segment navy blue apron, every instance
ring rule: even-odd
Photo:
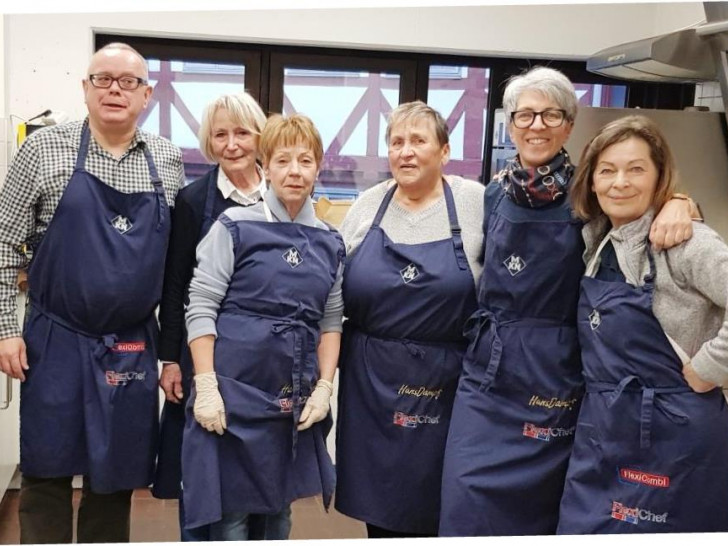
[[[466,324],[466,334],[470,340],[456,396],[444,464],[440,536],[520,535],[554,534],[557,526],[559,504],[583,387],[576,327],[577,286],[583,272],[581,223],[573,219],[567,200],[549,209],[523,209],[499,193],[495,200],[486,199],[489,206],[484,266],[479,289],[479,309]]]
[[[588,277],[582,278],[578,324],[587,389],[579,417],[575,441],[563,497],[558,530],[559,534],[693,532],[728,531],[728,411],[720,388],[701,394],[694,393],[682,377],[682,364],[653,313],[654,262],[646,242],[651,269],[642,287],[635,287],[625,282],[611,282]]]
[[[156,347],[158,332],[154,310],[160,300],[164,265],[170,225],[168,208],[163,187],[152,158],[144,143],[140,144],[146,157],[154,192],[120,193],[84,169],[91,132],[84,124],[77,163],[29,269],[30,312],[24,335],[30,368],[21,389],[21,472],[34,477],[57,477],[86,474],[95,493],[106,493],[146,486],[151,482],[156,448],[158,404]]]
[[[461,328],[476,306],[474,281],[465,254],[450,184],[443,181],[444,194],[451,230],[451,238],[420,244],[398,244],[391,241],[379,225],[398,186],[393,186],[387,193],[365,238],[345,268],[343,288],[347,318],[340,361],[340,388],[337,422],[337,488],[335,502],[338,511],[371,524],[397,532],[433,535],[437,533],[442,461],[452,404],[465,346]]]
[[[179,404],[165,401],[161,417],[159,449],[156,470],[152,492],[154,497],[164,499],[178,499],[181,492],[181,449],[185,419],[185,405],[188,400],[194,374],[194,369],[191,355],[187,340],[187,332],[183,327],[183,337],[181,343],[179,363],[182,379],[183,398]],[[210,229],[217,217],[216,210],[221,212],[227,207],[232,207],[238,205],[234,201],[223,198],[217,187],[217,176],[208,177],[208,184],[203,213],[203,219],[197,242],[201,241]],[[216,166],[215,171],[220,168]]]
[[[225,403],[227,428],[223,436],[207,431],[194,420],[193,410],[196,393],[194,386],[186,409],[187,414],[182,451],[183,494],[187,529],[219,521],[224,513],[277,514],[296,499],[323,493],[325,507],[329,504],[335,481],[333,465],[326,449],[325,439],[331,426],[330,417],[299,433],[296,428],[303,406],[318,378],[317,348],[320,336],[318,323],[323,317],[326,302],[344,255],[343,243],[338,233],[294,223],[277,223],[246,221],[233,222],[223,214],[219,219],[230,232],[234,244],[235,268],[218,316],[214,360],[220,392]]]

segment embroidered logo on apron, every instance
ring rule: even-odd
[[[525,261],[520,257],[515,255],[511,255],[503,262],[509,273],[514,276],[521,272],[527,265]]]
[[[643,485],[658,488],[666,488],[670,487],[670,480],[669,476],[662,475],[645,472],[637,469],[622,468],[618,468],[618,480],[623,483],[627,482],[632,484]]]
[[[302,259],[298,250],[296,247],[291,247],[281,256],[291,268],[296,268],[302,263]]]
[[[146,372],[124,372],[106,371],[105,374],[106,383],[111,386],[125,386],[131,381],[144,381],[146,377]]]
[[[416,428],[420,425],[437,425],[440,421],[440,416],[418,415],[408,415],[398,411],[394,411],[393,422],[394,425],[406,428]]]
[[[575,426],[567,428],[547,427],[540,427],[532,423],[525,422],[523,428],[523,436],[543,441],[550,441],[553,437],[555,439],[573,436],[575,431]]]
[[[114,352],[119,353],[145,352],[146,347],[145,341],[134,341],[130,342],[118,342],[114,344],[111,350]]]
[[[632,508],[624,506],[622,503],[616,501],[612,501],[611,517],[624,522],[636,525],[641,521],[646,521],[654,523],[666,523],[668,513],[658,514],[653,513],[649,510],[640,508]]]
[[[133,226],[129,219],[121,215],[117,216],[111,220],[111,225],[121,234],[123,234],[130,230]]]
[[[400,274],[403,280],[406,284],[414,280],[419,276],[419,272],[416,266],[412,263],[410,264],[401,270],[400,269]]]
[[[595,308],[589,316],[589,321],[591,329],[594,330],[598,329],[601,323],[601,317],[599,313]]]

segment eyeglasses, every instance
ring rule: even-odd
[[[147,85],[147,80],[138,77],[130,76],[122,76],[118,78],[115,78],[109,75],[103,74],[91,74],[88,78],[92,85],[97,88],[104,88],[102,89],[110,88],[112,84],[116,81],[120,89],[125,90],[135,90],[141,85]]]
[[[528,110],[513,111],[511,114],[511,120],[516,128],[525,129],[532,126],[537,116],[540,116],[544,125],[551,128],[555,128],[561,126],[566,118],[566,111],[562,109],[547,109],[539,112]]]

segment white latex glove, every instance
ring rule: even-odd
[[[302,411],[297,429],[300,431],[308,429],[315,423],[324,419],[329,412],[330,400],[333,393],[333,383],[319,378],[314,389],[308,399]]]
[[[202,427],[211,432],[213,431],[220,435],[224,433],[226,426],[225,408],[223,400],[219,392],[218,385],[215,372],[208,372],[195,375],[194,380],[196,388],[196,397],[193,409],[193,413],[196,420]]]

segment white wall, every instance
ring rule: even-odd
[[[530,56],[545,58],[584,59],[599,50],[614,45],[672,31],[698,23],[704,19],[702,3],[610,4],[440,7],[352,9],[255,10],[210,12],[124,13],[5,15],[5,113],[28,117],[49,108],[66,112],[74,119],[85,115],[80,85],[92,47],[94,30],[109,31],[129,34],[251,42],[276,43],[485,55]]]

